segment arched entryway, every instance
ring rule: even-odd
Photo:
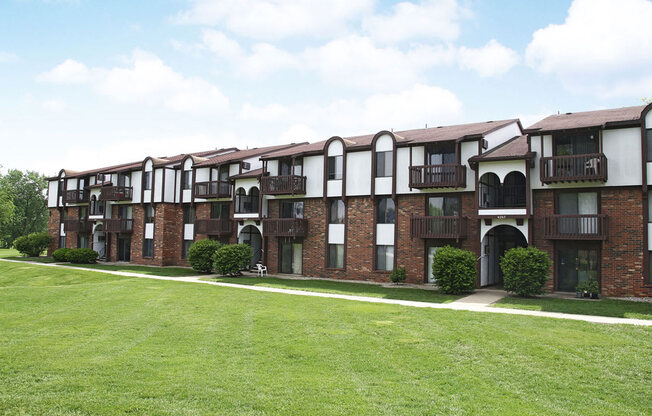
[[[262,239],[261,234],[257,227],[250,225],[246,225],[240,232],[238,239],[239,244],[245,244],[249,245],[252,249],[252,253],[253,253],[251,262],[250,267],[254,267],[257,263],[261,261],[262,253]]]
[[[500,260],[506,251],[512,248],[519,247],[527,247],[527,240],[520,230],[510,225],[500,225],[491,229],[487,232],[482,240],[481,277],[480,286],[500,285],[503,281],[502,271],[500,268]]]
[[[93,241],[92,246],[93,250],[97,252],[99,259],[106,259],[106,233],[105,235],[103,224],[96,224],[93,230]]]

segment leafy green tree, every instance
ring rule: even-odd
[[[12,205],[12,213],[4,223],[0,223],[0,245],[10,246],[16,238],[37,232],[47,232],[48,214],[45,191],[47,186],[47,182],[44,175],[31,171],[9,170],[6,175],[0,177],[0,212],[9,200]]]

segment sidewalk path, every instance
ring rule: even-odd
[[[263,292],[303,296],[339,299],[374,303],[389,304],[424,308],[458,310],[502,314],[531,316],[564,319],[606,324],[625,324],[645,326],[652,326],[652,320],[622,318],[549,312],[539,311],[490,307],[483,303],[471,302],[460,302],[465,299],[472,298],[474,295],[446,304],[404,300],[389,299],[349,295],[305,291],[257,286],[251,286],[203,280],[202,279],[212,275],[181,277],[173,277],[149,275],[138,273],[112,271],[45,263],[0,259],[0,261],[32,264],[47,267],[55,267],[104,273],[129,277],[134,277],[205,284],[210,285]]]
[[[498,289],[477,289],[474,293],[468,296],[458,299],[452,303],[461,304],[483,306],[488,306],[509,295],[506,291]]]

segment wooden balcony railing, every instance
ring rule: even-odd
[[[444,164],[440,165],[410,166],[409,185],[412,188],[441,188],[450,187],[457,188],[466,186],[466,166],[458,164]]]
[[[302,237],[306,235],[308,230],[308,222],[306,219],[284,218],[280,218],[276,219],[263,219],[263,233],[268,236],[289,237]]]
[[[105,219],[104,222],[105,231],[109,232],[128,233],[133,233],[133,219]]]
[[[199,182],[195,183],[194,196],[198,198],[225,198],[231,196],[231,187],[228,181],[208,181],[206,182]]]
[[[67,218],[63,220],[64,226],[64,231],[67,232],[90,233],[92,230],[93,223],[89,221],[83,219],[73,218]]]
[[[526,186],[509,186],[491,187],[480,183],[479,190],[479,208],[483,209],[492,208],[526,208]]]
[[[604,214],[592,214],[590,215],[555,215],[544,218],[544,238],[562,240],[606,240],[608,236],[608,217]]]
[[[100,191],[100,195],[99,199],[107,201],[123,201],[132,199],[133,188],[125,186],[109,186],[105,187],[102,187]]]
[[[540,158],[540,180],[544,183],[566,182],[589,181],[607,181],[607,157],[602,153],[591,153],[593,154],[571,155],[544,157]]]
[[[67,204],[72,203],[84,203],[89,201],[90,197],[90,192],[87,190],[66,190],[63,195],[63,202]]]
[[[281,176],[267,176],[261,178],[261,189],[263,194],[273,195],[302,194],[306,193],[306,176],[290,175],[283,175]]]
[[[466,237],[466,218],[458,216],[425,216],[421,217],[410,217],[410,224],[411,236],[416,238],[451,239],[460,239]]]
[[[194,226],[194,230],[195,234],[217,235],[220,236],[231,235],[233,232],[233,222],[229,219],[195,219]]]

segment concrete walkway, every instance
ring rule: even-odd
[[[433,303],[416,301],[389,299],[328,293],[255,286],[200,280],[212,275],[180,277],[173,277],[149,275],[138,273],[112,271],[45,263],[0,259],[1,261],[32,264],[47,267],[54,267],[105,273],[114,275],[194,283],[271,293],[278,293],[291,295],[339,299],[364,302],[397,305],[424,308],[458,310],[499,314],[518,315],[564,319],[606,324],[624,324],[646,326],[652,326],[652,320],[634,319],[550,312],[490,307],[479,299],[488,299],[489,295],[483,295],[473,298],[475,294],[451,303]],[[478,302],[461,302],[469,298],[478,299]],[[478,292],[489,292],[493,289],[485,289]]]
[[[488,306],[509,295],[506,291],[498,289],[490,289],[484,288],[482,289],[476,289],[474,293],[468,296],[459,299],[453,302],[455,304],[461,304],[483,306]]]

